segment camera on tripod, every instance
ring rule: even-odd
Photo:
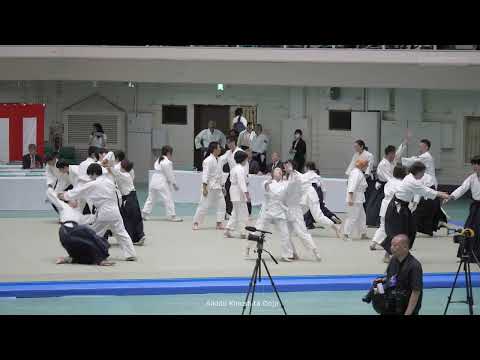
[[[244,228],[250,232],[259,232],[262,234],[260,235],[256,235],[249,233],[247,239],[250,241],[254,241],[258,243],[263,244],[265,240],[265,234],[272,234],[271,232],[265,231],[256,228],[254,227],[248,226]]]
[[[455,233],[458,233],[458,235],[454,235],[453,238],[453,242],[457,244],[465,244],[465,242],[469,239],[473,239],[475,235],[474,230],[468,228],[466,229],[459,229],[455,230]]]

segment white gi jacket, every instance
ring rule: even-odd
[[[211,154],[203,161],[202,182],[206,184],[208,189],[222,189],[224,184],[223,174],[222,167],[222,162],[218,159],[212,154]]]
[[[372,175],[372,171],[374,166],[374,158],[373,154],[372,154],[366,150],[365,150],[360,154],[357,152],[355,152],[349,165],[345,173],[348,177],[350,175],[351,171],[355,168],[356,168],[355,164],[357,160],[367,160],[368,162],[368,166],[365,172],[366,175]]]
[[[46,163],[45,170],[47,182],[47,187],[52,186],[50,187],[54,188],[59,176],[60,176],[60,173],[58,168],[56,168],[56,164],[58,161],[56,160],[54,165],[52,166]]]
[[[82,175],[87,175],[87,170],[90,164],[98,162],[90,157],[88,158],[79,164],[79,173]]]
[[[287,185],[286,181],[278,181],[273,180],[271,184],[267,188],[265,192],[265,201],[263,207],[263,213],[265,217],[270,218],[286,220],[287,218],[287,212],[288,208],[284,204],[286,195]],[[264,189],[267,181],[266,180],[263,184]]]
[[[474,173],[468,177],[462,184],[462,185],[455,190],[451,195],[455,200],[459,198],[465,194],[468,190],[471,190],[473,200],[478,201],[480,201],[480,180],[477,174],[475,173]]]
[[[111,167],[113,168],[110,168],[114,176],[115,181],[122,196],[126,196],[127,195],[131,193],[129,192],[135,191],[135,189],[132,177],[130,173],[119,170],[115,167]]]
[[[226,138],[224,134],[220,131],[214,128],[213,135],[210,129],[203,129],[195,138],[195,148],[198,149],[204,148],[208,148],[209,144],[214,141],[219,142],[220,146],[224,148],[226,144]]]
[[[70,200],[88,198],[97,209],[96,216],[97,221],[102,222],[110,222],[122,220],[119,209],[118,200],[116,196],[116,188],[114,183],[104,176],[101,176],[96,179],[85,184],[81,184],[75,188],[64,193],[65,200]]]
[[[231,171],[230,179],[231,183],[230,192],[230,198],[232,202],[247,202],[245,195],[247,191],[246,175],[244,169],[244,168],[241,164],[237,164]]]
[[[173,170],[173,164],[165,155],[162,160],[158,159],[154,164],[154,168],[156,171],[152,176],[150,187],[154,189],[160,189],[165,186],[171,187],[176,183],[175,176]]]
[[[68,204],[58,199],[57,195],[52,188],[47,188],[47,197],[50,202],[55,205],[59,213],[60,221],[63,222],[69,221],[73,221],[81,225],[90,223],[93,219],[93,215],[83,215],[82,212],[83,209],[78,208],[73,208]]]
[[[353,194],[353,203],[365,203],[365,190],[367,189],[368,185],[366,181],[365,177],[362,171],[356,167],[351,170],[347,184],[347,189],[346,200],[347,204],[349,200],[349,193],[352,192]]]
[[[400,200],[407,202],[412,202],[416,194],[419,198],[423,196],[427,199],[434,199],[438,196],[438,192],[424,185],[421,180],[416,180],[412,174],[408,174],[402,181],[395,193],[395,197]]]
[[[385,185],[384,189],[384,193],[385,197],[382,201],[380,210],[379,215],[380,217],[384,217],[388,206],[399,187],[403,180],[392,177]]]
[[[428,151],[418,156],[408,157],[410,158],[404,157],[401,159],[404,166],[410,167],[414,162],[419,161],[423,163],[426,167],[425,173],[430,175],[433,179],[433,182],[436,188],[438,184],[435,173],[435,168],[434,159],[429,151]],[[403,143],[399,146],[399,150],[402,154],[406,148]]]

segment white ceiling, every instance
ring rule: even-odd
[[[70,46],[60,47],[38,46],[27,47],[23,46],[0,46],[0,80],[21,80],[130,81],[150,83],[218,83],[255,85],[317,86],[441,89],[480,89],[480,51],[395,51],[343,49],[300,49],[176,48],[88,47]]]

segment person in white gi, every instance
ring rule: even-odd
[[[121,195],[121,201],[120,212],[123,220],[124,226],[128,233],[134,245],[140,246],[144,245],[146,239],[143,229],[143,220],[131,173],[133,170],[133,163],[124,158],[120,163],[120,169],[117,169],[117,165],[111,166],[107,164],[108,171],[113,174],[116,183]]]
[[[450,195],[449,200],[457,200],[460,198],[469,190],[471,191],[472,199],[477,202],[480,201],[480,156],[475,156],[477,157],[472,158],[471,162],[473,169],[473,173],[466,178],[463,182],[461,186],[459,187]]]
[[[380,226],[375,233],[370,246],[370,250],[384,249],[379,245],[386,239],[385,224],[385,216],[386,210],[393,197],[395,193],[399,188],[400,185],[407,174],[407,169],[400,164],[395,166],[393,170],[393,175],[388,181],[384,188],[384,198],[382,201],[379,215],[380,217]]]
[[[387,183],[393,176],[393,171],[395,167],[400,159],[403,150],[399,147],[396,151],[395,146],[389,145],[385,150],[386,155],[379,163],[376,170],[377,179],[381,182]],[[380,186],[381,185],[377,183],[375,187],[376,187],[377,191]]]
[[[47,186],[47,188],[54,188],[59,176],[60,176],[60,172],[56,166],[56,164],[58,161],[57,157],[53,154],[48,154],[45,158],[45,171]]]
[[[260,166],[260,170],[263,174],[267,172],[266,167],[267,169],[266,160],[266,154],[269,143],[269,139],[263,132],[263,128],[261,124],[256,124],[255,129],[256,136],[253,139],[251,148],[252,152],[253,159],[257,160]]]
[[[355,162],[355,167],[350,172],[347,187],[346,201],[347,203],[347,216],[344,223],[344,241],[350,241],[353,235],[361,234],[361,239],[368,239],[367,235],[366,216],[363,204],[365,201],[365,191],[367,187],[367,183],[363,172],[367,169],[369,165],[368,160],[360,159]]]
[[[95,215],[95,219],[91,227],[98,235],[103,237],[107,230],[110,230],[119,243],[120,247],[123,252],[126,261],[136,261],[136,253],[131,239],[124,227],[123,220],[121,216],[115,192],[115,184],[105,176],[102,176],[102,167],[98,164],[91,164],[87,170],[87,173],[93,181],[80,185],[73,189],[58,195],[59,199],[68,201],[88,197],[93,203],[97,210]]]
[[[406,234],[410,240],[410,249],[412,247],[416,237],[416,228],[410,207],[415,196],[431,199],[439,198],[444,200],[449,198],[448,194],[443,192],[437,191],[424,185],[421,180],[425,173],[426,167],[421,161],[416,161],[409,169],[410,174],[405,177],[394,194],[393,198],[390,202],[385,213],[385,231],[387,236],[381,245],[390,255],[391,251],[391,240],[397,235],[402,234]],[[383,260],[388,262],[388,256]]]
[[[54,189],[57,194],[63,192],[67,189],[73,187],[74,184],[72,184],[72,178],[77,178],[75,172],[73,172],[71,177],[68,171],[69,166],[68,163],[63,160],[58,160],[60,161],[57,161],[55,166],[57,167],[58,171],[58,175],[57,179],[56,186],[54,186]],[[67,170],[64,169],[66,166]]]
[[[250,198],[247,187],[247,175],[245,172],[244,168],[248,155],[243,151],[239,151],[235,153],[234,157],[236,164],[230,173],[230,179],[231,183],[230,190],[230,198],[233,205],[232,214],[226,226],[225,237],[229,238],[233,237],[231,233],[233,231],[238,230],[242,238],[246,239],[245,230],[248,220],[248,214],[247,201],[250,201]]]
[[[253,141],[256,136],[256,134],[253,130],[253,125],[250,121],[250,123],[248,123],[247,128],[240,133],[238,137],[238,141],[237,144],[241,149],[246,150],[251,148]]]
[[[154,164],[154,168],[156,171],[153,175],[149,187],[149,193],[143,208],[142,213],[143,219],[147,220],[152,211],[153,206],[160,197],[165,206],[166,214],[170,221],[177,222],[183,221],[183,219],[176,216],[175,205],[173,198],[173,190],[178,191],[179,189],[176,183],[175,176],[173,170],[172,160],[173,148],[167,145],[161,149],[161,155]]]
[[[119,171],[121,171],[121,163],[126,157],[124,152],[120,150],[116,150],[118,151],[114,151],[115,160],[114,167]],[[135,173],[133,167],[129,173],[133,182],[135,179]]]
[[[269,225],[273,224],[280,235],[281,256],[282,260],[288,262],[294,259],[294,249],[290,239],[287,221],[287,214],[288,208],[284,203],[287,190],[287,182],[282,180],[283,174],[282,170],[279,168],[274,168],[272,175],[273,179],[267,180],[263,183],[265,191],[265,199],[255,226],[256,229],[268,231]],[[246,247],[245,257],[248,259],[250,248],[256,246],[253,244]]]
[[[466,229],[468,228],[474,230],[474,239],[467,240],[473,244],[471,251],[478,256],[480,245],[480,156],[476,156],[471,159],[471,163],[474,172],[451,194],[449,198],[451,200],[456,200],[463,196],[469,189],[471,192],[472,200],[473,200],[470,206],[469,214],[465,222],[464,227]]]
[[[374,155],[369,152],[365,149],[365,144],[363,140],[358,140],[354,142],[354,154],[349,165],[346,170],[345,174],[349,177],[351,172],[356,166],[357,160],[364,160],[368,161],[368,166],[364,170],[366,176],[372,177],[372,172],[374,164]]]
[[[87,170],[90,164],[99,162],[100,158],[99,153],[99,148],[95,146],[90,146],[88,149],[88,155],[86,159],[79,164],[79,166],[78,170],[80,179],[84,179],[89,178],[87,175]],[[88,199],[80,200],[81,203],[84,202],[83,206],[84,208],[86,203],[88,206],[88,212],[89,210],[91,214],[93,210],[93,205],[91,201],[87,198]]]
[[[225,215],[224,180],[222,168],[223,166],[219,158],[222,149],[219,143],[215,142],[211,142],[207,151],[209,155],[207,157],[203,162],[202,181],[201,199],[193,219],[193,230],[199,230],[199,224],[203,222],[205,215],[207,214],[210,207],[216,208],[217,212],[216,230],[224,230],[223,222]]]
[[[208,121],[208,128],[201,131],[195,138],[195,146],[196,150],[201,149],[202,157],[204,157],[209,146],[210,142],[215,142],[219,143],[222,149],[225,148],[226,142],[226,138],[224,134],[219,130],[215,128],[216,125],[214,121]]]
[[[88,157],[83,161],[79,164],[79,171],[80,175],[87,175],[87,170],[89,165],[98,161],[99,161],[99,159],[98,148],[94,146],[90,146],[88,149]]]
[[[410,157],[402,157],[401,160],[403,165],[409,167],[415,162],[418,161],[422,162],[425,165],[426,169],[425,173],[429,175],[433,178],[433,184],[437,189],[438,184],[435,173],[435,166],[434,159],[430,153],[431,143],[428,139],[421,139],[419,145],[419,155]],[[406,149],[406,145],[404,141],[399,147],[398,151],[402,154]]]
[[[304,215],[309,211],[312,215],[316,223],[330,227],[335,233],[338,238],[340,238],[339,230],[333,221],[324,215],[321,209],[320,205],[320,201],[317,192],[313,186],[309,186],[303,196],[300,203]],[[309,171],[302,175],[303,181],[308,184],[316,183],[321,186],[322,182],[321,177],[313,171]],[[322,191],[324,188],[322,186]]]
[[[303,212],[300,203],[304,193],[307,189],[307,187],[311,187],[311,183],[305,182],[302,178],[302,174],[293,168],[297,165],[291,160],[290,160],[285,163],[285,169],[288,175],[287,188],[284,204],[288,207],[287,213],[288,227],[290,236],[295,235],[300,238],[303,244],[307,249],[311,250],[316,260],[321,262],[321,258],[316,246],[311,236],[306,227],[303,216]],[[293,247],[293,259],[297,259],[299,258],[292,241],[290,241]],[[286,261],[291,261],[291,259],[287,259]]]
[[[78,207],[79,203],[78,200],[71,200],[66,202],[59,200],[58,195],[52,188],[47,188],[47,194],[48,200],[58,209],[61,223],[68,221],[73,221],[81,225],[86,225],[92,223],[94,219],[93,215],[83,215],[81,211],[82,209]]]
[[[227,145],[229,149],[223,155],[219,157],[219,162],[222,169],[224,165],[228,163],[229,168],[230,172],[226,180],[225,184],[226,196],[225,194],[226,208],[226,216],[228,217],[232,214],[233,207],[232,203],[230,199],[230,191],[231,181],[230,183],[231,172],[236,165],[237,165],[234,158],[235,154],[239,151],[243,152],[244,151],[237,146],[236,142],[236,138],[233,136],[229,136],[227,139]],[[248,178],[249,170],[249,165],[248,160],[244,166],[244,170],[247,175],[246,179],[247,183],[247,188],[249,182]]]

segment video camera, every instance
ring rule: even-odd
[[[385,278],[374,279],[373,284],[366,296],[362,298],[362,301],[368,304],[372,303],[372,306],[377,313],[381,315],[403,315],[408,305],[409,295],[406,291],[395,288],[390,288]]]
[[[468,228],[466,229],[460,229],[454,230],[454,233],[457,233],[458,235],[453,236],[453,242],[457,244],[463,244],[468,240],[466,239],[471,239],[475,237],[475,233],[474,230]]]
[[[247,239],[250,241],[254,241],[258,243],[263,244],[265,240],[265,234],[273,234],[270,232],[257,229],[254,227],[248,226],[244,228],[250,232],[260,232],[261,234],[262,235],[258,235],[248,234],[248,235]]]

